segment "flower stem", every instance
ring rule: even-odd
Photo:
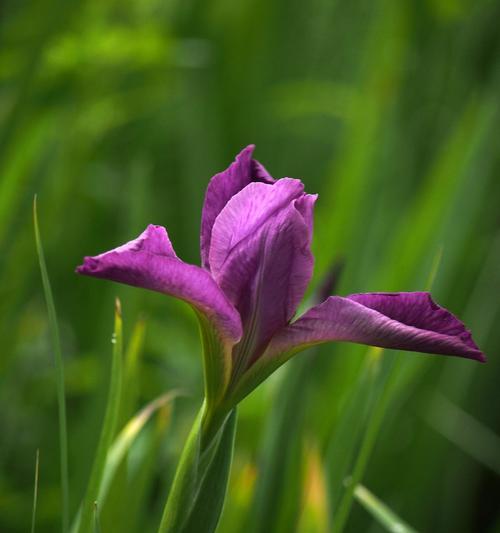
[[[167,500],[158,533],[195,533],[201,531],[209,533],[215,530],[223,507],[232,459],[236,421],[236,409],[221,416],[209,412],[205,401],[196,418],[181,455],[171,489]]]

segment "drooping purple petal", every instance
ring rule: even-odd
[[[252,183],[231,199],[218,217],[213,228],[210,255],[211,274],[240,313],[245,330],[244,349],[253,351],[255,355],[275,332],[289,322],[302,298],[312,275],[313,259],[310,249],[312,211],[316,197],[304,194],[302,182],[285,178],[272,185],[260,183]]]
[[[289,350],[299,350],[310,345],[331,341],[344,341],[402,350],[457,356],[484,362],[486,358],[473,341],[471,335],[462,322],[445,309],[435,304],[428,293],[386,293],[357,294],[347,297],[331,297],[321,304],[312,308],[291,325],[280,331],[272,340],[265,355],[271,357]]]
[[[217,217],[229,200],[251,182],[275,183],[273,179],[264,167],[257,161],[252,159],[252,155],[254,150],[254,145],[250,145],[242,150],[233,163],[224,171],[213,176],[206,190],[205,199],[202,213],[201,232],[201,255],[203,267],[209,268],[209,252],[213,225]]]
[[[237,311],[220,289],[208,271],[199,267],[185,263],[176,256],[165,228],[159,226],[149,225],[147,229],[136,239],[111,251],[92,257],[85,257],[83,264],[76,269],[78,273],[98,278],[102,278],[159,292],[179,298],[189,303],[208,318],[226,340],[234,343],[238,341],[242,334],[241,320]]]

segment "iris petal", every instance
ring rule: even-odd
[[[312,274],[313,258],[310,250],[311,232],[310,223],[315,197],[303,194],[303,186],[300,181],[285,178],[272,185],[252,183],[230,200],[214,224],[210,254],[210,263],[214,278],[239,311],[242,318],[245,334],[238,351],[251,352],[254,360],[276,331],[284,326],[291,320],[304,294]]]
[[[259,162],[252,159],[252,155],[254,150],[254,145],[250,145],[242,150],[233,163],[224,171],[219,173],[212,177],[206,191],[202,214],[201,231],[201,251],[202,265],[206,268],[210,268],[209,259],[209,252],[212,232],[212,228],[217,217],[222,210],[231,198],[253,181],[268,183],[274,183],[273,179],[263,166]]]
[[[166,231],[163,227],[150,225],[137,239],[108,252],[92,257],[86,257],[83,264],[76,269],[78,273],[94,277],[106,279],[159,292],[179,298],[189,303],[208,318],[223,338],[234,344],[241,337],[242,329],[239,314],[215,282],[208,271],[197,266],[185,263],[176,256]]]
[[[270,343],[266,356],[272,357],[290,350],[297,351],[311,345],[331,341],[346,341],[394,349],[457,356],[485,362],[485,356],[478,348],[463,323],[448,311],[434,303],[428,293],[416,293],[377,293],[359,294],[348,297],[331,297],[321,304],[312,308],[291,325],[279,332]]]
[[[280,211],[286,208],[295,200],[303,196],[304,186],[299,180],[284,178],[272,185],[260,183],[251,183],[236,195],[232,197],[215,221],[212,233],[212,238],[209,257],[212,273],[217,280],[225,277],[227,269],[225,263],[238,246],[242,246],[260,229],[270,220],[278,215]]]

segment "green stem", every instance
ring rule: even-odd
[[[209,533],[215,530],[223,507],[232,457],[236,424],[236,410],[219,415],[208,412],[205,401],[196,418],[183,450],[166,504],[158,533],[195,533],[202,531]]]

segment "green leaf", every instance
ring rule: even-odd
[[[94,501],[93,512],[93,533],[101,533],[101,530],[99,516],[99,510],[97,500],[95,503]]]
[[[342,431],[346,431],[350,450],[348,458],[340,449],[335,447],[330,455],[331,469],[335,468],[336,455],[340,463],[339,470],[343,477],[334,474],[329,477],[330,484],[331,508],[334,518],[333,533],[341,533],[346,525],[353,502],[355,488],[361,481],[375,445],[385,414],[397,392],[401,391],[402,374],[405,367],[406,360],[394,354],[384,354],[384,360],[380,360],[380,356],[385,351],[379,348],[372,348],[376,357],[375,362],[380,362],[380,367],[369,382],[370,398],[366,396],[368,390],[363,383],[364,378],[360,378],[360,383],[353,395],[353,402],[361,401],[368,410],[368,418],[356,416],[353,411],[352,415],[357,422],[352,425],[356,428],[352,432],[349,427],[349,422],[344,421]],[[340,498],[341,481],[348,472],[353,455],[353,451],[361,433],[361,424],[365,424],[360,447],[352,467],[352,481]],[[426,289],[430,290],[439,269],[442,257],[442,251],[440,247],[434,257],[427,281]],[[411,377],[415,378],[417,371],[412,365]],[[368,360],[368,366],[372,361]]]
[[[147,422],[156,411],[168,404],[178,395],[178,391],[172,391],[161,396],[149,403],[138,412],[125,426],[118,435],[108,451],[104,470],[99,490],[98,500],[102,508],[103,506],[112,482],[118,468],[135,440]]]
[[[196,533],[202,531],[209,533],[215,531],[221,515],[226,494],[233,454],[236,429],[236,411],[233,410],[225,424],[217,446],[203,476],[203,480],[196,496],[195,502],[183,531],[187,533]]]
[[[333,519],[344,487],[344,481],[350,474],[358,443],[367,420],[368,411],[373,399],[376,379],[380,370],[380,355],[382,351],[380,348],[369,348],[367,356],[367,362],[355,384],[351,388],[341,409],[339,417],[336,422],[333,437],[330,439],[325,458],[330,510]]]
[[[122,319],[120,302],[116,298],[115,307],[115,320],[113,338],[113,350],[110,385],[105,415],[100,437],[85,497],[82,505],[81,512],[77,518],[74,528],[80,533],[91,532],[94,503],[97,499],[102,480],[104,476],[108,451],[113,441],[115,435],[120,408],[122,381],[123,350],[122,345]]]
[[[294,366],[286,370],[267,419],[262,444],[259,451],[261,458],[259,462],[257,483],[254,492],[253,502],[248,514],[245,530],[262,533],[273,532],[287,533],[293,530],[298,521],[300,512],[303,468],[302,438],[305,426],[307,404],[304,400],[304,394],[311,372],[311,366],[316,361],[312,353],[308,357],[296,362]],[[289,434],[293,427],[293,435]]]
[[[135,324],[124,355],[123,380],[123,384],[121,405],[119,421],[120,426],[126,423],[135,412],[137,408],[137,402],[139,383],[140,380],[138,375],[140,358],[144,345],[146,329],[146,324],[144,319],[140,318]]]
[[[213,438],[206,438],[213,432],[204,426],[204,416],[206,412],[206,403],[201,409],[194,423],[181,456],[159,529],[159,533],[210,533],[215,530],[221,513],[227,486],[234,445],[234,438],[236,426],[236,410],[232,411],[224,420]]]
[[[39,451],[37,448],[36,454],[35,469],[34,484],[33,497],[32,514],[31,529],[31,533],[35,533],[36,512],[37,508],[38,492],[39,467]]]
[[[397,380],[397,369],[402,359],[388,359],[388,354],[384,357],[388,360],[388,364],[381,365],[381,370],[374,383],[374,394],[373,407],[369,415],[368,421],[363,435],[360,449],[355,459],[351,482],[342,496],[340,500],[336,514],[334,515],[333,532],[338,533],[342,532],[348,519],[352,504],[354,493],[354,489],[362,478],[376,442],[383,420],[390,403],[394,386],[394,381]]]
[[[158,513],[151,513],[150,508],[151,503],[149,497],[156,488],[158,469],[158,460],[162,455],[165,445],[165,434],[170,424],[171,414],[168,405],[161,409],[155,419],[151,429],[142,443],[138,446],[138,450],[133,450],[136,454],[133,467],[129,469],[130,482],[134,488],[134,494],[127,499],[127,509],[128,523],[131,531],[143,530],[145,523],[144,517],[147,517],[148,531],[155,531],[159,517]],[[139,524],[139,528],[133,527]]]
[[[46,266],[42,243],[38,223],[36,195],[33,202],[33,215],[36,246],[41,274],[43,287],[47,308],[49,323],[49,327],[54,355],[54,359],[56,372],[59,427],[59,435],[62,507],[61,511],[62,529],[63,533],[68,530],[69,518],[69,497],[67,435],[66,409],[65,388],[64,367],[61,349],[60,337],[56,311],[49,278]]]
[[[104,530],[109,529],[110,525],[117,530],[127,530],[131,525],[134,507],[130,502],[136,494],[135,487],[131,478],[130,464],[126,453],[114,471],[111,477],[107,475],[110,457],[113,447],[108,453],[105,472],[99,493],[100,519],[101,525]],[[131,430],[135,427],[132,423],[136,415],[146,423],[146,417],[141,417],[137,413],[140,382],[140,356],[143,350],[146,328],[146,324],[144,318],[139,318],[134,325],[127,347],[124,351],[123,379],[118,428],[124,428],[128,423]],[[109,483],[111,484],[105,488],[106,498],[104,502],[103,485]],[[134,434],[129,441],[130,447],[138,434]],[[130,486],[134,485],[134,495],[130,491]],[[128,299],[126,308],[129,309],[131,304]],[[116,446],[116,439],[112,446]]]
[[[415,529],[412,528],[401,520],[387,505],[380,500],[363,485],[357,485],[354,490],[354,496],[373,517],[388,531],[394,533],[417,533]]]
[[[426,414],[426,420],[433,428],[463,451],[488,468],[500,476],[500,438],[497,434],[443,395],[436,392]]]

